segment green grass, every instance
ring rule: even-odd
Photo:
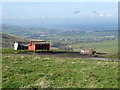
[[[85,46],[89,48],[93,48],[92,49],[97,51],[98,52],[111,54],[118,53],[118,40],[112,40],[108,41],[101,42],[91,43],[84,43],[72,45],[72,46],[74,49],[74,51],[80,51],[80,47],[83,46]]]
[[[2,58],[3,81],[2,86],[3,84],[3,88],[40,88],[38,87],[45,88],[51,87],[56,88],[118,88],[118,62],[112,61],[104,61],[88,60],[76,58],[70,58],[50,57],[42,56],[28,55],[4,55],[2,56],[3,60]]]
[[[2,48],[1,51],[2,49],[2,54],[31,54],[34,53],[27,50],[15,50],[7,48]]]
[[[16,52],[12,49],[7,48],[4,48],[0,49],[1,51],[2,49],[2,54],[12,54]]]

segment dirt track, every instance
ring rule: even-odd
[[[68,58],[77,58],[84,59],[97,60],[105,60],[116,61],[120,61],[120,59],[116,58],[108,58],[94,57],[86,55],[81,55],[76,53],[76,54],[71,53],[73,54],[65,53],[56,53],[52,54],[48,53],[43,53],[39,54],[35,53],[36,54],[1,54],[4,55],[28,55],[41,56],[53,57],[57,57]]]

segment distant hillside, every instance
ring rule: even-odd
[[[2,31],[1,29],[2,33],[10,34],[22,37],[32,39],[30,38],[37,39],[41,38],[40,35],[46,35],[47,34],[48,35],[54,33],[54,34],[58,32],[61,32],[61,29],[57,29],[49,28],[50,29],[46,28],[32,27],[26,27],[14,26],[10,25],[2,24]]]
[[[22,38],[12,35],[4,34],[5,33],[0,33],[0,37],[2,37],[2,46],[0,46],[0,47],[7,48],[13,48],[14,42],[19,42],[22,41],[20,42],[28,41],[29,41],[29,40]]]
[[[18,36],[25,36],[29,33],[30,35],[30,33],[29,29],[27,29],[23,27],[15,26],[7,25],[3,24],[2,27],[2,32],[8,34],[10,34]]]

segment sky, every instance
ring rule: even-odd
[[[2,2],[118,2],[120,0],[2,0]]]
[[[26,25],[31,26],[29,25],[37,26],[41,26],[45,27],[49,26],[53,26],[68,25],[68,26],[73,25],[83,25],[106,24],[117,24],[118,8],[118,3],[116,2],[3,2],[2,5],[2,15],[3,15],[2,19],[4,24],[19,25]]]

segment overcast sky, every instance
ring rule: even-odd
[[[118,3],[116,2],[5,2],[4,1],[2,10],[3,16],[3,23],[8,24],[28,24],[53,24],[51,25],[60,24],[82,24],[80,23],[84,24],[89,23],[87,24],[102,23],[117,23],[118,9]]]
[[[118,2],[120,0],[1,0],[4,2]]]

